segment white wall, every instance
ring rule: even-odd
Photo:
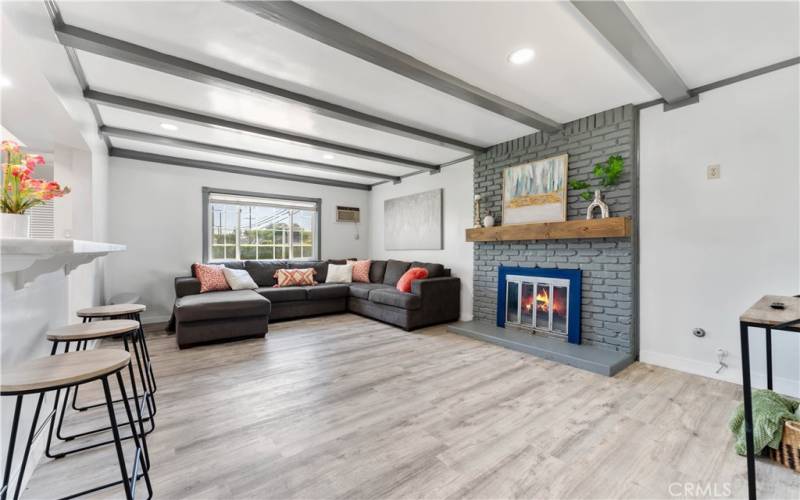
[[[641,176],[640,180],[641,282],[641,361],[674,368],[711,377],[741,382],[738,315],[764,294],[800,294],[800,204],[798,194],[800,182],[800,138],[798,90],[800,86],[799,69],[795,66],[702,94],[699,104],[663,113],[660,106],[641,111]],[[800,335],[775,332],[773,338],[775,390],[800,396]],[[751,360],[755,383],[765,385],[763,333],[751,336]],[[729,351],[728,369],[716,376],[716,348]],[[721,179],[706,180],[706,167],[711,164],[721,164]],[[707,329],[706,338],[696,338],[690,333],[693,326]]]
[[[473,186],[473,160],[443,168],[440,173],[432,175],[424,173],[407,178],[397,185],[389,183],[378,185],[371,191],[369,199],[369,256],[373,259],[395,259],[399,260],[441,263],[452,270],[452,275],[461,278],[461,320],[467,321],[472,319],[473,278],[473,244],[465,241],[465,229],[472,226]],[[444,234],[444,250],[389,251],[384,249],[383,210],[385,200],[438,188],[443,188]]]
[[[368,230],[359,223],[360,238],[356,240],[353,224],[335,223],[335,205],[359,207],[367,218],[367,191],[262,178],[116,158],[112,158],[109,173],[109,239],[113,242],[127,245],[127,252],[109,256],[106,261],[106,297],[125,292],[137,292],[148,309],[143,321],[155,322],[168,320],[174,301],[174,277],[187,275],[191,264],[202,260],[202,187],[209,187],[318,198],[322,198],[322,258],[367,257]]]

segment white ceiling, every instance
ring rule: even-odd
[[[687,85],[693,88],[746,72],[767,65],[800,56],[800,2],[794,1],[695,2],[683,1],[661,2],[626,2],[638,20]]]
[[[301,2],[308,7],[467,82],[562,123],[628,103],[638,103],[657,98],[658,94],[599,34],[569,2]],[[532,133],[534,129],[455,98],[221,2],[58,2],[67,23],[232,73],[484,147]],[[661,2],[626,2],[639,21],[690,88],[800,55],[798,2]],[[77,52],[91,89],[153,102],[438,165],[463,157],[464,152],[322,116],[300,104],[195,82],[81,51]],[[234,131],[182,122],[99,105],[105,125],[398,176],[414,173],[414,168],[337,153],[329,160],[322,149]],[[379,179],[316,170],[113,138],[114,147],[370,184]],[[506,59],[510,52],[521,47],[534,48],[537,57],[527,66],[511,66]],[[179,126],[177,131],[164,131],[159,125],[167,120]]]
[[[302,2],[305,6],[474,85],[563,123],[628,103],[645,101],[658,97],[657,93],[596,42],[593,35],[574,13],[570,4],[562,2],[336,2]],[[511,52],[522,47],[534,48],[536,55],[533,63],[522,66],[512,66],[506,59]]]
[[[54,151],[56,144],[66,145],[78,149],[85,149],[86,145],[78,129],[45,78],[28,58],[27,51],[18,50],[22,41],[17,29],[3,16],[0,32],[2,39],[0,45],[3,77],[11,84],[0,89],[0,124],[12,134],[8,138],[4,133],[2,139],[18,140],[24,144],[29,152],[43,153]]]

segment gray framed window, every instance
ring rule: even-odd
[[[203,261],[208,262],[227,260],[318,260],[320,255],[320,226],[321,200],[317,198],[305,198],[203,187]]]

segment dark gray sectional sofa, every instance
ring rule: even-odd
[[[209,342],[265,335],[269,321],[297,318],[349,311],[408,330],[458,319],[460,306],[460,279],[450,276],[450,270],[439,264],[391,260],[371,262],[370,283],[325,284],[328,263],[343,264],[344,260],[323,261],[228,261],[220,263],[228,267],[247,270],[259,288],[254,290],[224,291],[201,293],[199,280],[192,276],[175,278],[176,299],[172,323],[175,327],[177,343],[181,348]],[[274,273],[278,268],[315,268],[317,286],[275,288]],[[429,278],[412,282],[412,293],[403,293],[396,289],[396,283],[409,267],[423,267],[428,270]]]

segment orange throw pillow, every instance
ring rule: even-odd
[[[406,271],[401,277],[397,283],[396,287],[399,291],[409,293],[411,292],[411,285],[413,280],[426,279],[428,276],[428,271],[424,268],[414,267]]]
[[[316,272],[313,268],[303,268],[299,269],[278,269],[273,276],[278,282],[272,287],[312,286],[316,284],[313,278]]]
[[[215,291],[230,290],[230,286],[228,284],[223,271],[224,267],[223,265],[211,265],[196,263],[194,266],[195,274],[201,285],[200,293]]]
[[[348,264],[352,264],[352,282],[358,282],[369,283],[369,273],[371,265],[371,260],[354,260],[350,261],[347,261]]]

